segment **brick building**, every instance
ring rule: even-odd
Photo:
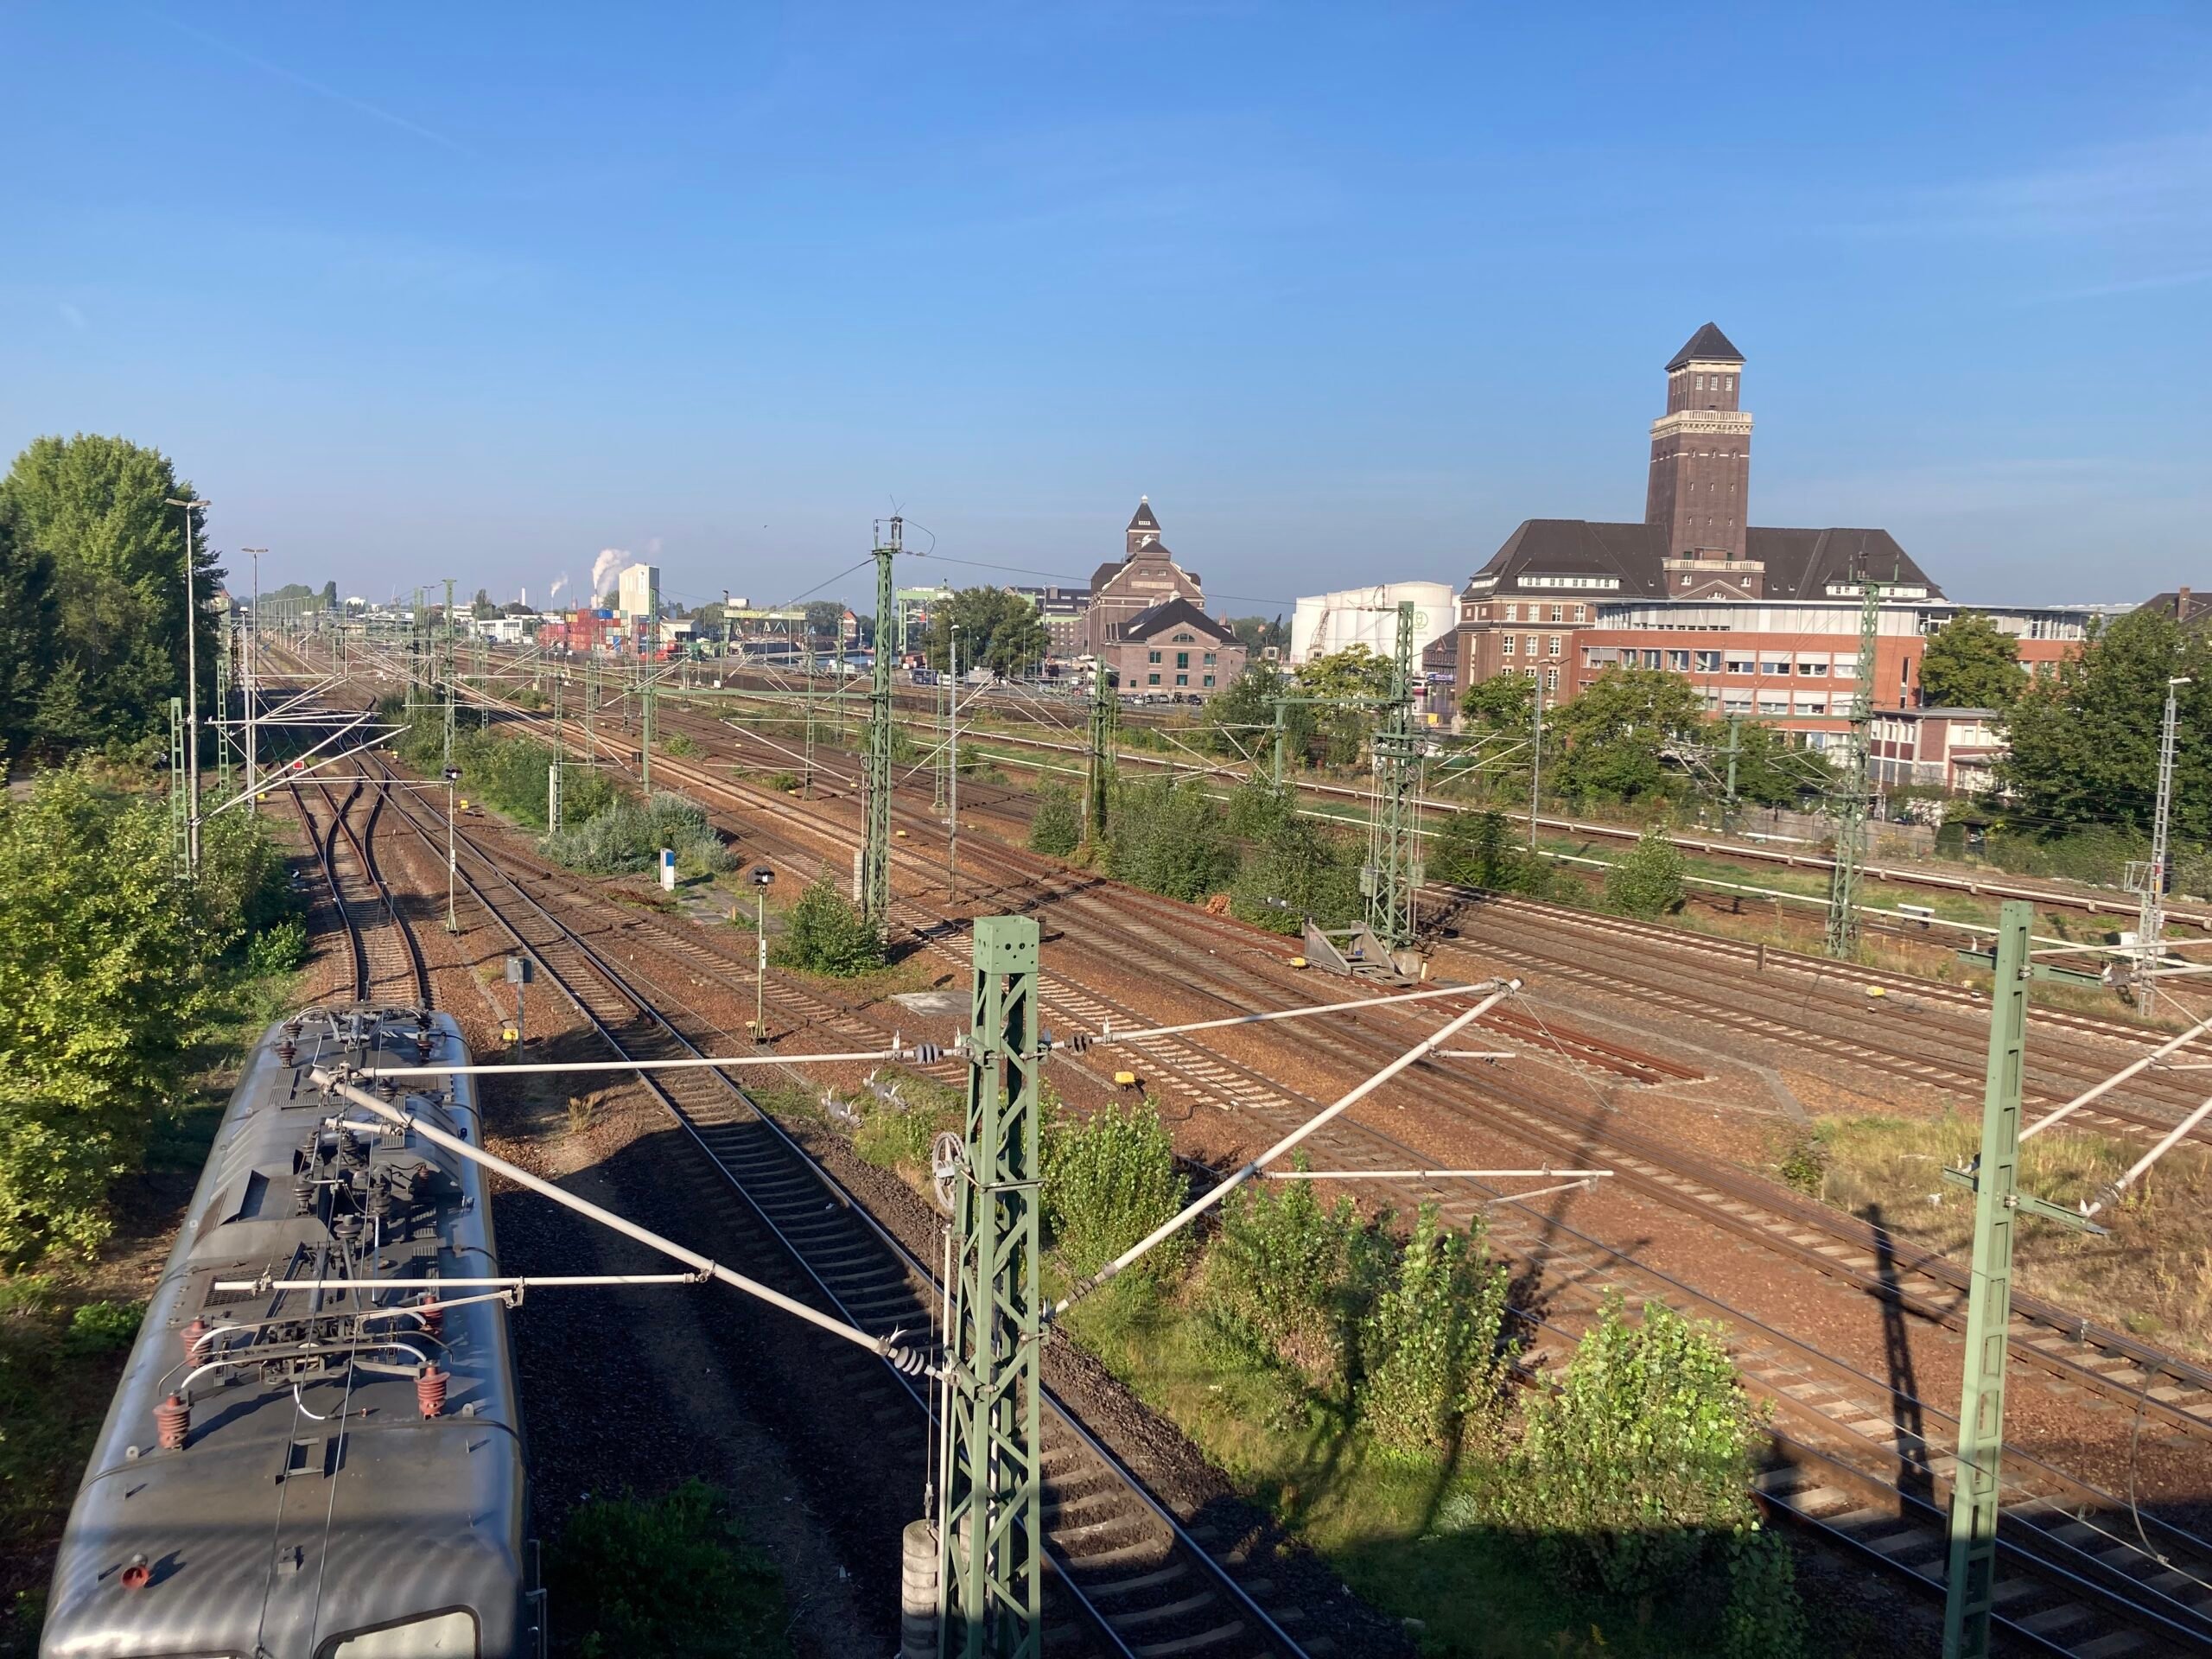
[[[1085,647],[1096,656],[1111,653],[1126,624],[1141,612],[1173,599],[1182,599],[1203,613],[1204,598],[1199,576],[1179,567],[1161,539],[1160,527],[1147,498],[1142,497],[1126,530],[1124,558],[1098,565],[1091,580],[1084,624]]]
[[[1227,624],[1211,619],[1189,600],[1178,596],[1124,619],[1101,660],[1116,673],[1118,687],[1122,692],[1208,698],[1233,682],[1244,670],[1248,652]]]

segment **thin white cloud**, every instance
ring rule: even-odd
[[[382,123],[473,160],[483,160],[480,153],[462,143],[381,106],[344,92],[248,51],[227,41],[166,14],[158,12],[153,14],[173,28],[245,63]]]
[[[2083,148],[2044,166],[2016,173],[1958,180],[1903,194],[1893,213],[1846,228],[1872,237],[1948,235],[1992,238],[2068,238],[2120,234],[2137,236],[2171,228],[2198,234],[2212,219],[2212,132],[2199,131]]]

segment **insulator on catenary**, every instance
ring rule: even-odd
[[[915,1046],[912,1052],[914,1064],[926,1065],[937,1064],[944,1058],[944,1049],[938,1044],[925,1043]]]
[[[905,1376],[918,1376],[928,1375],[935,1367],[936,1357],[930,1348],[915,1346],[901,1345],[889,1349],[884,1357],[895,1370]]]
[[[185,1446],[189,1427],[190,1408],[176,1394],[170,1394],[156,1407],[155,1412],[159,1443],[165,1449],[181,1449]]]
[[[447,1395],[448,1374],[433,1365],[425,1367],[416,1374],[416,1383],[419,1410],[425,1420],[434,1419],[442,1415]]]

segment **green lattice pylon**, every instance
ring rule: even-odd
[[[1041,1653],[1042,1536],[1039,1355],[1043,1332],[1039,1266],[1040,1189],[1039,1124],[1039,925],[1032,918],[988,917],[975,921],[969,1082],[964,1127],[964,1167],[956,1196],[954,1273],[946,1309],[949,1459],[942,1483],[938,1525],[941,1659],[1036,1659]]]
[[[1834,835],[1831,887],[1826,935],[1827,953],[1833,957],[1847,958],[1855,953],[1858,937],[1859,886],[1872,802],[1869,773],[1876,652],[1880,618],[1880,584],[1862,574],[1862,607],[1856,674],[1842,779],[1831,800]]]
[[[181,874],[189,871],[189,804],[188,793],[184,700],[179,696],[169,699],[170,752],[168,807],[170,840],[176,868]]]
[[[1365,881],[1368,925],[1384,944],[1394,948],[1412,944],[1416,934],[1415,897],[1420,882],[1419,781],[1425,743],[1414,721],[1413,698],[1416,608],[1409,601],[1397,606],[1396,645],[1389,699],[1372,741],[1373,786],[1370,798],[1369,849]]]
[[[1095,663],[1094,691],[1090,718],[1084,826],[1086,838],[1094,842],[1103,840],[1109,830],[1116,772],[1118,705],[1112,674],[1103,660]]]

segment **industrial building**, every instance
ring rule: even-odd
[[[1296,600],[1286,660],[1294,666],[1360,645],[1385,658],[1395,654],[1399,605],[1409,602],[1415,606],[1415,651],[1418,655],[1454,632],[1458,618],[1457,601],[1448,583],[1414,581],[1343,590]]]

